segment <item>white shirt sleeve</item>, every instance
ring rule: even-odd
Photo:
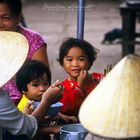
[[[32,116],[30,115],[26,115],[20,112],[11,100],[7,93],[1,90],[0,91],[0,128],[4,128],[6,130],[10,132],[10,133],[15,135],[15,134],[19,135],[21,134],[25,134],[31,137],[33,137],[35,134],[38,128],[38,124],[36,119]]]

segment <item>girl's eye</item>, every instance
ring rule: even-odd
[[[37,84],[32,84],[32,86],[37,87],[39,85]]]
[[[83,58],[78,59],[81,61],[82,61],[86,60]]]
[[[13,17],[10,15],[6,15],[1,17],[3,19],[1,20],[7,21],[11,19]]]
[[[80,57],[79,60],[81,61],[85,61],[87,59],[84,57]]]
[[[72,61],[72,59],[68,58],[67,57],[66,61]]]
[[[50,85],[49,84],[49,82],[47,81],[43,84],[46,86]]]

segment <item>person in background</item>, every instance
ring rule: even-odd
[[[50,106],[52,104],[58,101],[62,96],[62,89],[57,87],[61,84],[58,80],[47,89],[42,96],[40,105],[39,106],[36,110],[29,115],[25,114],[18,110],[14,103],[11,100],[7,92],[1,89],[2,86],[10,79],[14,76],[17,71],[18,71],[25,61],[26,57],[28,53],[28,46],[27,41],[24,36],[18,33],[13,32],[1,31],[0,34],[0,58],[1,56],[0,63],[0,140],[3,140],[2,134],[4,133],[4,130],[14,135],[28,135],[29,137],[33,137],[36,135],[40,121],[44,118],[46,111]]]
[[[62,84],[64,88],[63,96],[60,101],[61,102],[63,103],[63,106],[61,110],[61,113],[69,116],[73,115],[77,117],[78,117],[78,113],[81,105],[82,103],[90,92],[94,89],[103,77],[103,74],[94,72],[90,74],[89,72],[88,72],[93,64],[97,57],[97,49],[94,48],[91,44],[84,40],[73,38],[68,38],[68,39],[64,41],[61,45],[59,49],[59,56],[58,60],[60,64],[64,69],[67,72],[68,76],[62,83]]]
[[[42,37],[36,32],[29,29],[23,27],[19,25],[22,17],[22,4],[20,0],[0,0],[0,31],[12,31],[20,33],[25,36],[28,41],[29,47],[29,51],[27,56],[26,61],[33,59],[41,61],[49,67],[48,57],[47,55],[46,48],[47,50],[47,45]],[[21,94],[17,89],[14,78],[13,78],[3,86],[2,89],[7,91],[9,94],[9,95],[15,104],[16,105],[18,104],[21,98]],[[15,49],[14,47],[13,49]]]

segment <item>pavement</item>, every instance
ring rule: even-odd
[[[65,79],[67,75],[63,69],[57,61],[58,55],[58,51],[59,47],[63,40],[69,37],[77,37],[77,1],[73,0],[70,1],[66,0],[34,0],[26,1],[28,0],[23,0],[23,12],[24,16],[29,28],[38,32],[41,34],[47,43],[48,46],[47,49],[50,65],[52,73],[52,83],[57,79],[61,80]],[[86,0],[85,11],[85,20],[84,39],[91,43],[95,47],[100,50],[97,58],[90,71],[91,72],[95,71],[98,72],[103,72],[103,71],[107,64],[116,64],[121,58],[122,50],[121,43],[117,44],[101,44],[105,33],[115,28],[121,28],[122,24],[122,18],[120,15],[119,6],[122,2],[122,0]],[[140,48],[136,47],[137,53],[140,53]]]

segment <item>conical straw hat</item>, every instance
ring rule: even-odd
[[[22,35],[18,33],[14,32],[4,31],[0,31],[0,87],[2,86],[9,80],[13,77],[20,68],[24,62],[26,58],[28,51],[28,43],[25,37]]]
[[[140,135],[140,57],[132,55],[128,55],[121,60],[110,72],[100,83],[89,95],[85,100],[82,105],[80,109],[79,116],[80,120],[84,127],[94,134],[97,135],[104,137],[113,138],[128,138],[139,137]]]

